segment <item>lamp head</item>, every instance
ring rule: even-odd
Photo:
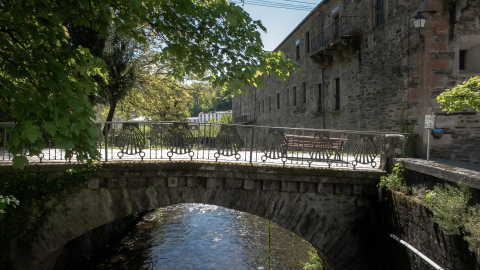
[[[426,19],[423,15],[419,14],[417,14],[412,20],[415,28],[424,28],[425,26]]]

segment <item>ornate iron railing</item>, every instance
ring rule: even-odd
[[[95,122],[99,134],[97,147],[103,161],[120,160],[176,160],[255,163],[268,164],[325,167],[337,166],[341,167],[362,168],[378,168],[384,160],[384,152],[385,136],[392,133],[366,132],[360,131],[308,129],[304,128],[286,128],[262,126],[204,123],[169,122]],[[70,160],[65,160],[65,150],[58,147],[48,138],[47,133],[43,132],[46,146],[40,155],[27,158],[32,162],[76,162],[75,156]],[[2,146],[0,152],[0,161],[11,162],[13,156],[7,151],[12,135],[5,126],[9,123],[0,123],[2,134]],[[108,135],[102,134],[107,125]]]
[[[319,34],[311,39],[311,49],[312,54],[320,50],[329,44],[333,42],[339,38],[343,36],[355,36],[359,34],[358,20],[358,16],[342,16],[329,25]]]

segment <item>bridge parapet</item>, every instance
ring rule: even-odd
[[[386,163],[386,157],[403,156],[404,150],[404,138],[407,134],[361,131],[294,128],[208,123],[166,122],[95,122],[99,136],[97,145],[102,161],[123,160],[121,161],[178,160],[228,162],[272,165],[339,168],[368,169],[374,168],[382,170]],[[65,149],[58,148],[55,142],[49,138],[47,133],[43,132],[42,139],[46,146],[38,156],[28,157],[31,162],[76,162],[76,156],[67,157]],[[12,138],[6,126],[3,130],[3,149],[0,149],[0,160],[9,163],[13,157],[8,151],[8,146]],[[5,125],[8,123],[0,123],[0,127]]]
[[[260,166],[244,164],[226,163],[205,163],[182,161],[178,162],[110,162],[103,165],[101,169],[95,172],[91,181],[80,186],[80,188],[92,189],[107,188],[111,189],[128,188],[146,188],[150,187],[173,188],[203,188],[212,189],[218,186],[228,189],[239,189],[252,190],[258,183],[263,191],[298,192],[310,192],[340,194],[350,195],[355,194],[364,194],[373,195],[377,193],[376,185],[384,172],[376,170],[359,170],[318,168],[271,166]],[[65,177],[65,172],[69,169],[86,166],[81,164],[53,164],[45,163],[27,167],[23,172],[42,172],[50,179],[61,179]],[[19,171],[10,166],[1,166],[0,171],[5,175]]]

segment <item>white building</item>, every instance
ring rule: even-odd
[[[230,111],[217,111],[201,112],[199,113],[198,120],[197,122],[204,123],[209,121],[210,119],[215,118],[215,121],[217,121],[221,119],[223,115],[230,115],[232,114],[232,110],[228,110]],[[189,118],[192,119],[194,118]]]
[[[189,122],[195,122],[193,123],[198,122],[199,122],[199,117],[192,117],[188,118],[189,120]]]

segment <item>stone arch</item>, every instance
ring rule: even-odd
[[[59,206],[52,217],[39,233],[39,241],[34,243],[31,252],[27,254],[13,244],[11,255],[18,269],[44,269],[55,260],[64,245],[69,241],[97,227],[133,214],[161,207],[183,203],[201,203],[221,206],[253,214],[275,222],[282,227],[291,231],[313,244],[320,252],[329,269],[372,269],[374,263],[371,245],[376,243],[374,229],[369,218],[369,211],[365,206],[361,195],[355,195],[342,189],[348,189],[347,185],[340,184],[335,190],[341,192],[321,192],[316,183],[282,182],[277,181],[243,180],[235,181],[233,186],[222,178],[215,178],[211,181],[201,177],[196,180],[197,185],[193,186],[181,181],[170,187],[170,177],[166,177],[164,183],[152,188],[134,181],[129,183],[127,187],[108,188],[108,186],[93,188],[86,187],[74,190],[64,204]],[[329,186],[322,186],[328,190]]]

